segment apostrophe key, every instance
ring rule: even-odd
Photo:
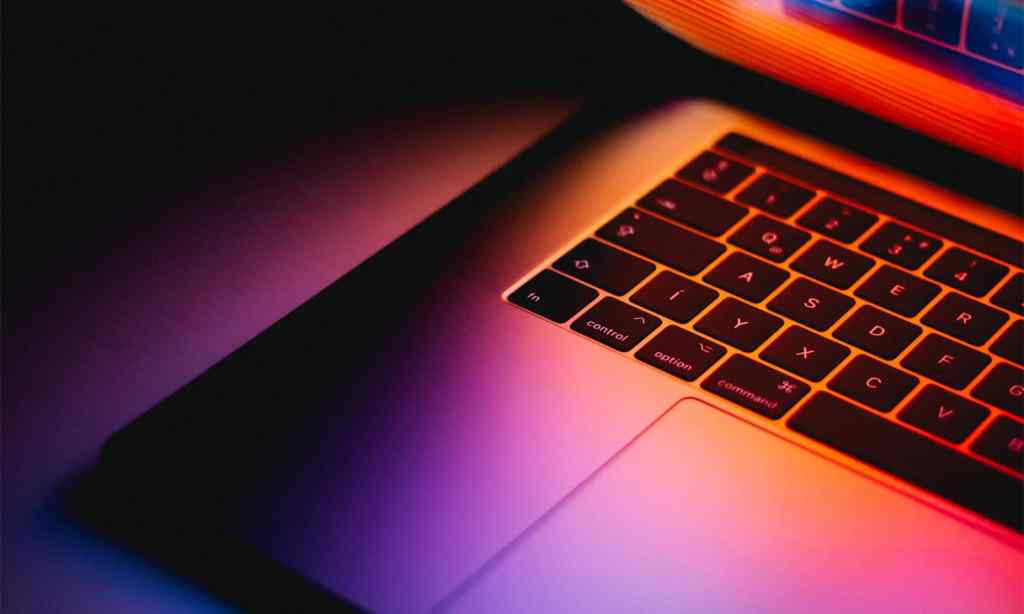
[[[893,222],[887,222],[860,245],[862,250],[909,269],[915,269],[925,262],[931,255],[941,247],[942,241]]]
[[[704,380],[702,384],[703,388],[765,416],[774,419],[781,416],[811,389],[808,385],[742,355],[734,354],[721,366]]]
[[[828,383],[828,387],[880,411],[889,411],[899,403],[913,388],[919,379],[865,355],[858,355],[849,363]]]
[[[982,345],[1009,319],[1005,313],[953,292],[948,292],[921,318],[924,323],[959,339],[975,345]]]
[[[810,238],[810,234],[762,215],[758,215],[749,221],[730,237],[728,242],[775,262],[782,262],[794,253]]]
[[[703,277],[706,282],[735,294],[740,297],[753,302],[759,302],[772,292],[788,278],[789,274],[783,270],[740,252],[733,252]]]
[[[963,442],[988,415],[989,411],[977,404],[933,385],[928,385],[899,413],[900,419],[921,429],[955,443]]]
[[[1005,363],[1000,363],[985,375],[970,393],[974,397],[990,403],[1000,408],[1024,417],[1024,370]]]
[[[721,244],[659,219],[635,209],[628,209],[598,231],[600,237],[689,274],[697,274],[726,250]]]
[[[748,212],[745,208],[693,187],[671,180],[662,183],[650,193],[638,201],[638,206],[665,216],[688,226],[715,236],[721,235],[743,217]]]
[[[939,286],[890,266],[886,265],[877,270],[854,291],[856,295],[878,305],[885,307],[902,315],[910,317],[915,315],[937,295],[940,290]]]
[[[788,217],[794,213],[814,196],[814,192],[788,182],[769,174],[764,174],[756,179],[736,196],[736,200],[781,217]]]
[[[925,276],[945,284],[974,296],[983,296],[997,284],[1008,271],[1007,267],[967,252],[958,248],[951,248],[946,251],[930,266],[924,272]]]
[[[830,198],[826,198],[816,204],[806,213],[798,219],[798,224],[844,243],[850,243],[854,241],[877,221],[877,216],[855,207]]]
[[[755,349],[777,330],[782,325],[782,319],[771,315],[731,297],[726,297],[694,325],[696,329],[718,339],[745,351],[751,351]]]
[[[555,272],[545,270],[523,285],[509,296],[509,301],[558,323],[563,323],[598,296],[598,292]]]
[[[848,348],[798,326],[792,326],[761,352],[760,357],[789,371],[813,381],[820,381],[840,363],[851,352]]]
[[[768,308],[782,314],[816,330],[825,330],[846,313],[854,304],[854,300],[821,285],[801,277],[793,281],[768,303]]]
[[[753,168],[749,166],[721,156],[711,152],[704,152],[680,170],[676,175],[680,178],[705,187],[719,193],[727,192],[737,185],[753,172]]]
[[[668,271],[663,271],[632,295],[630,301],[684,324],[711,303],[719,295],[716,291]]]
[[[694,381],[725,354],[725,348],[707,339],[675,326],[668,326],[634,354],[637,358],[669,373],[687,381]]]
[[[638,283],[655,269],[653,264],[630,255],[592,239],[587,239],[556,262],[554,268],[599,287],[613,294],[622,295]]]
[[[991,361],[989,356],[936,334],[929,334],[925,339],[915,346],[900,363],[904,367],[955,389],[964,389]]]
[[[660,325],[659,319],[613,298],[605,297],[571,324],[571,328],[589,337],[620,351],[628,351]]]
[[[792,263],[793,268],[823,282],[840,289],[847,289],[875,264],[871,259],[827,241],[819,240]]]
[[[920,327],[891,315],[871,306],[866,305],[861,307],[835,330],[834,336],[881,357],[889,359],[894,358],[915,338],[922,332]]]

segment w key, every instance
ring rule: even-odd
[[[846,249],[828,241],[819,240],[792,263],[793,268],[811,277],[840,289],[847,289],[865,273],[869,270],[874,263],[871,259]]]

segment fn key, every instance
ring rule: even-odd
[[[545,270],[523,285],[508,297],[511,302],[558,323],[563,323],[592,301],[599,294],[594,290],[551,271]]]

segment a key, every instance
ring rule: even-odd
[[[992,308],[954,292],[948,292],[922,317],[922,322],[954,337],[974,345],[983,345],[1009,318],[1006,313]]]
[[[925,276],[974,296],[982,296],[994,287],[1008,271],[1007,267],[955,247],[947,250],[930,266],[924,272]]]
[[[702,332],[745,351],[753,351],[781,326],[782,320],[731,297],[727,297],[695,323],[695,328]]]
[[[574,277],[597,286],[613,294],[622,295],[650,274],[655,268],[653,264],[591,239],[587,239],[554,263],[555,268]]]
[[[829,285],[842,289],[847,289],[872,267],[873,261],[869,258],[846,249],[828,241],[819,240],[792,263],[793,268]]]
[[[922,328],[870,306],[866,305],[861,307],[835,330],[834,336],[883,358],[891,359],[900,353],[915,338],[921,333]]]
[[[725,354],[725,347],[675,326],[668,326],[636,352],[635,356],[645,362],[687,381],[693,381],[707,370]]]
[[[1024,530],[1024,499],[1021,495],[1022,481],[882,417],[863,410],[828,393],[820,392],[810,398],[788,421],[788,427],[864,462],[1019,531]]]
[[[936,334],[929,334],[925,339],[915,346],[900,363],[904,367],[955,389],[964,389],[992,360],[984,354]]]
[[[972,396],[1002,409],[1024,417],[1024,370],[1005,363],[999,363],[981,379],[979,383],[971,392]]]
[[[1005,283],[992,297],[992,303],[999,306],[1022,315],[1024,315],[1024,274],[1018,273]]]
[[[735,354],[701,383],[703,388],[767,417],[775,419],[781,416],[810,390],[809,386],[802,382],[742,355]]]
[[[851,352],[848,348],[798,326],[791,326],[770,344],[759,356],[764,359],[785,369],[812,381],[820,381],[840,363]]]
[[[753,302],[759,302],[772,292],[788,278],[789,274],[783,270],[747,255],[739,252],[733,252],[704,276],[704,280],[709,283]]]
[[[598,296],[598,292],[590,288],[549,270],[544,270],[508,296],[509,301],[558,323],[563,323]]]
[[[919,392],[899,414],[901,420],[954,443],[963,442],[988,415],[989,411],[977,404],[933,385],[929,385]]]
[[[878,269],[855,290],[855,295],[908,317],[915,315],[937,295],[940,289],[937,285],[904,272],[893,267],[886,265]]]
[[[639,207],[661,214],[685,225],[715,236],[721,235],[743,217],[748,212],[745,208],[693,187],[671,180],[667,180],[637,202]]]
[[[825,198],[817,203],[806,213],[797,220],[798,224],[844,243],[850,243],[854,241],[878,220],[876,216],[854,206],[843,203],[831,198]]]
[[[605,297],[571,324],[572,329],[620,351],[628,351],[660,325],[660,319],[613,298]]]
[[[697,274],[726,250],[724,245],[660,220],[655,217],[634,209],[628,209],[598,231],[598,236],[671,267],[689,274]]]
[[[736,196],[736,200],[745,204],[753,206],[780,217],[788,217],[794,213],[814,196],[814,192],[783,180],[770,174],[764,174],[756,179]]]
[[[1015,471],[1024,473],[1024,423],[1004,416],[999,416],[992,423],[978,438],[971,447],[973,451]],[[1015,496],[1018,500],[1022,499],[1019,493]]]
[[[996,339],[990,347],[991,351],[996,354],[1020,364],[1024,364],[1024,330],[1024,320],[1016,320]]]
[[[679,322],[687,322],[719,296],[716,291],[668,271],[663,271],[632,295],[631,301]]]
[[[959,42],[963,13],[964,0],[904,0],[903,13],[903,26],[907,29],[927,37],[955,46]]]
[[[865,355],[858,355],[850,362],[833,378],[827,383],[828,387],[849,397],[880,411],[887,412],[897,405],[917,384],[917,378]]]
[[[809,234],[763,215],[758,215],[749,221],[729,238],[729,242],[751,252],[776,262],[782,262],[794,253],[810,238]]]
[[[741,182],[753,172],[753,168],[749,166],[724,157],[712,152],[704,152],[680,170],[676,175],[680,178],[705,187],[719,193],[726,193]]]
[[[854,305],[854,301],[848,297],[802,277],[793,281],[768,303],[768,309],[780,313],[816,330],[824,330],[831,326]]]

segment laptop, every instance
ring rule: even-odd
[[[633,1],[634,10],[704,51],[901,126],[882,129],[895,141],[909,130],[928,137],[933,155],[908,164],[945,169],[949,182],[923,179],[900,165],[898,142],[876,143],[887,165],[835,143],[713,100],[687,98],[620,113],[592,106],[120,431],[106,444],[88,485],[95,516],[113,535],[169,564],[246,609],[273,611],[475,612],[1024,612],[1024,234],[1019,201],[1024,134],[1021,45],[1024,4],[1000,0]],[[952,165],[964,156],[983,159],[978,167]]]

